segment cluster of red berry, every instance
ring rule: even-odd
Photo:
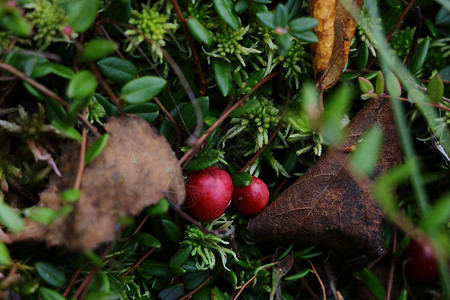
[[[230,175],[224,170],[216,166],[212,166],[200,171],[194,172],[189,174],[186,182],[186,195],[185,206],[188,208],[192,215],[201,220],[209,221],[214,220],[221,216],[225,211],[231,201],[236,209],[242,213],[248,215],[253,215],[258,213],[264,209],[267,205],[269,200],[269,190],[266,184],[260,179],[253,176],[250,185],[243,187],[238,187],[234,186]]]

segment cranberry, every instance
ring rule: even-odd
[[[235,186],[233,189],[233,194],[232,201],[237,210],[244,214],[249,215],[253,215],[258,213],[264,209],[267,205],[269,200],[269,190],[266,184],[260,179],[254,176],[252,176],[251,184],[245,187],[241,188]]]
[[[427,243],[420,243],[415,240],[411,240],[411,242],[405,250],[403,254],[403,258],[405,265],[405,272],[409,277],[415,281],[422,282],[430,281],[436,278],[438,275],[435,258],[432,251],[431,246]]]

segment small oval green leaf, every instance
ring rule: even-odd
[[[54,74],[60,77],[66,78],[67,79],[71,79],[75,74],[72,69],[69,68],[61,64],[53,62],[44,62],[46,63],[38,64],[36,65],[31,75],[31,77],[36,78],[42,77],[47,75],[50,74]]]
[[[211,46],[213,42],[212,38],[213,34],[210,30],[206,29],[196,18],[192,17],[188,17],[186,23],[189,31],[194,38],[199,42],[200,42],[206,46]]]
[[[239,19],[236,13],[235,14],[234,6],[233,2],[230,0],[213,0],[213,4],[216,11],[223,21],[230,26],[233,30],[238,30],[240,23]]]
[[[308,17],[303,17],[301,18],[296,18],[289,22],[289,32],[299,33],[311,30],[315,27],[317,26],[318,22],[316,19]]]
[[[42,300],[66,300],[66,298],[56,291],[45,287],[41,287],[39,290],[39,295]]]
[[[177,243],[181,241],[183,237],[183,233],[177,225],[171,221],[167,219],[164,219],[160,222],[162,222],[162,228],[165,234],[171,242]]]
[[[62,193],[62,195],[61,196],[64,201],[72,203],[78,201],[81,196],[82,193],[81,190],[77,189],[65,189]]]
[[[274,16],[274,23],[275,27],[279,27],[283,28],[287,25],[288,21],[288,12],[285,6],[286,5],[280,4],[279,3],[275,9]]]
[[[9,264],[10,262],[10,255],[9,251],[7,247],[4,243],[0,241],[0,266],[4,266]]]
[[[121,299],[120,295],[118,295],[112,292],[108,291],[95,291],[90,293],[86,296],[85,300],[117,300]]]
[[[70,125],[64,123],[56,120],[52,120],[51,124],[57,128],[68,137],[76,140],[81,141],[82,139],[82,137],[80,133]]]
[[[60,287],[66,283],[67,279],[63,271],[62,271],[58,268],[52,264],[47,262],[38,262],[35,264],[35,268],[37,273],[41,279],[51,286],[56,288]]]
[[[386,87],[390,95],[395,98],[398,97],[400,97],[402,90],[400,82],[396,76],[391,72],[387,72],[386,75]]]
[[[274,14],[269,12],[259,12],[261,13],[257,13],[257,16],[260,21],[265,25],[270,28],[273,29],[275,28],[274,21]]]
[[[30,36],[32,29],[30,25],[25,18],[21,16],[21,15],[17,9],[9,9],[5,12],[1,11],[0,18],[0,27],[2,27],[6,30],[24,37]]]
[[[242,172],[240,172],[232,176],[233,187],[234,186],[238,188],[242,188],[246,187],[250,185],[252,181],[252,175],[248,174],[250,173]]]
[[[232,90],[233,86],[233,78],[232,74],[234,69],[232,64],[224,60],[214,59],[212,63],[214,74],[214,78],[219,89],[221,93],[224,97],[229,96]]]
[[[26,214],[28,219],[35,221],[42,224],[49,225],[59,217],[59,213],[53,209],[46,207],[33,207],[29,209],[27,209]]]
[[[369,54],[369,49],[367,45],[367,43],[363,42],[359,45],[357,53],[356,65],[359,70],[364,70],[366,67],[368,62]]]
[[[87,164],[91,163],[94,159],[100,155],[106,145],[107,142],[109,138],[109,134],[105,134],[99,138],[86,150],[85,157],[85,164]]]
[[[8,230],[14,233],[20,232],[24,229],[25,225],[24,220],[20,217],[16,211],[7,204],[3,202],[0,199],[0,223],[4,225]]]
[[[152,248],[159,248],[161,247],[161,243],[160,242],[157,238],[150,234],[142,232],[138,232],[135,237],[136,241],[145,246]]]
[[[366,268],[361,272],[361,275],[362,279],[367,287],[371,293],[377,300],[381,300],[385,299],[385,292],[386,294],[385,288],[381,282],[376,276],[373,272]]]
[[[138,69],[131,61],[116,57],[107,57],[97,62],[99,69],[104,76],[112,81],[119,83],[126,83],[136,78],[138,74]]]
[[[150,123],[154,121],[158,118],[159,114],[159,108],[156,104],[152,103],[144,103],[140,104],[130,105],[124,108],[124,113],[134,114],[140,117]]]
[[[82,99],[91,96],[95,91],[97,87],[98,83],[93,74],[90,71],[84,70],[78,73],[71,79],[67,88],[67,97],[74,99]]]
[[[166,277],[168,274],[168,269],[169,265],[165,262],[163,262],[152,260],[145,260],[141,265],[141,266],[143,273],[149,275],[159,277]]]
[[[126,84],[122,89],[122,93],[124,97],[125,102],[132,104],[137,104],[144,103],[152,99],[160,93],[166,84],[166,80],[155,76],[145,76],[131,81]]]
[[[383,130],[376,126],[373,126],[365,133],[361,141],[356,145],[356,151],[352,153],[351,157],[349,162],[351,170],[358,176],[365,175],[369,175],[375,167],[380,155],[381,148],[383,137]]]
[[[437,75],[431,78],[428,84],[427,89],[427,96],[429,100],[430,101],[436,103],[434,102],[439,102],[441,101],[444,94],[444,84],[441,77]]]
[[[193,246],[187,246],[182,248],[171,257],[170,262],[170,266],[178,266],[180,267],[184,265],[187,261],[191,255],[192,247]]]
[[[363,77],[358,77],[358,81],[360,88],[363,93],[370,93],[374,91],[374,87],[372,83],[367,79]]]
[[[428,51],[431,39],[431,38],[427,37],[418,44],[414,53],[408,66],[409,69],[412,74],[416,74],[424,64]]]
[[[103,39],[96,39],[91,41],[90,41],[83,44],[83,51],[81,52],[79,57],[81,61],[90,60],[95,61],[106,57],[110,55],[117,50],[117,44],[111,40]]]
[[[302,41],[309,43],[314,43],[318,42],[318,39],[316,35],[311,31],[307,31],[299,33],[292,32],[288,33],[292,36]]]
[[[61,4],[65,11],[68,16],[68,23],[71,28],[77,33],[81,33],[89,29],[94,22],[99,8],[99,0],[78,0],[76,1],[65,1]]]
[[[383,94],[385,89],[385,81],[383,73],[380,71],[377,72],[377,73],[375,89],[375,92],[379,95]]]
[[[309,269],[305,269],[295,274],[285,277],[285,280],[287,280],[291,281],[303,278],[312,271]]]
[[[165,300],[175,300],[181,298],[181,297],[183,294],[184,287],[183,284],[175,284],[161,291],[158,295],[158,299]]]

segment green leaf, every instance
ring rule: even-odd
[[[378,300],[384,300],[385,298],[386,291],[383,285],[376,275],[371,271],[369,269],[365,268],[361,273],[361,275],[362,279],[372,295]]]
[[[387,72],[386,75],[386,87],[390,95],[395,98],[400,97],[400,96],[402,92],[402,88],[399,79],[391,72]]]
[[[269,12],[260,12],[262,13],[257,13],[257,16],[260,21],[265,25],[270,28],[273,29],[275,28],[274,21],[274,14]]]
[[[250,173],[242,172],[240,172],[232,176],[233,187],[242,188],[246,187],[250,185],[252,181],[252,175],[248,174]]]
[[[158,118],[159,114],[159,108],[156,104],[152,103],[144,103],[140,104],[130,105],[124,108],[124,112],[128,114],[134,114],[140,117],[146,121],[150,123],[154,121]]]
[[[380,71],[377,72],[377,73],[375,89],[376,94],[381,95],[384,93],[385,87],[385,81],[383,73]]]
[[[8,31],[21,36],[26,37],[31,36],[31,27],[24,17],[23,18],[17,9],[9,9],[4,13],[2,15],[0,10],[0,27],[2,27]]]
[[[288,20],[288,12],[285,6],[286,5],[280,4],[279,3],[275,9],[274,16],[274,18],[273,19],[275,27],[279,27],[283,28],[287,26]]]
[[[286,280],[290,281],[299,279],[303,278],[312,271],[309,269],[304,269],[297,273],[289,276],[285,277],[285,281]]]
[[[308,17],[301,17],[303,18],[298,18],[294,19],[288,23],[289,29],[289,33],[293,32],[294,33],[300,33],[311,30],[315,27],[317,26],[318,22],[316,19]]]
[[[351,157],[349,162],[351,170],[358,176],[365,175],[369,175],[374,169],[379,158],[380,153],[383,139],[383,133],[382,129],[377,126],[373,126],[365,133],[361,141],[360,140],[356,147],[356,151],[352,153]]]
[[[81,61],[91,60],[94,61],[104,58],[110,55],[117,50],[117,44],[111,40],[103,39],[97,39],[89,41],[83,44],[83,50],[80,54],[79,57]]]
[[[84,254],[86,258],[87,258],[97,266],[101,268],[102,267],[104,266],[103,260],[92,250],[87,250],[89,251],[84,251]],[[99,274],[101,274],[100,272]]]
[[[296,258],[307,259],[311,259],[320,256],[324,252],[317,250],[316,246],[310,246],[310,247],[299,250],[295,252],[294,257]]]
[[[358,81],[360,88],[363,93],[370,93],[374,91],[374,87],[372,83],[367,79],[363,77],[358,77]]]
[[[29,219],[37,222],[43,224],[48,225],[55,221],[60,215],[59,215],[58,211],[55,210],[48,207],[33,207],[29,209],[27,209],[26,214],[28,218]]]
[[[223,21],[230,26],[233,30],[238,30],[240,23],[239,19],[236,13],[235,14],[234,6],[233,2],[230,0],[213,0],[213,4],[216,11]]]
[[[54,126],[67,136],[70,138],[80,141],[82,141],[82,137],[80,133],[70,125],[67,124],[56,120],[52,120],[51,122],[53,126]]]
[[[436,75],[431,78],[428,84],[427,89],[427,96],[429,100],[430,101],[436,103],[434,102],[439,102],[441,101],[444,94],[444,85],[442,79],[439,75]]]
[[[145,211],[148,215],[153,216],[161,216],[167,214],[168,211],[170,207],[170,205],[167,199],[163,198],[156,204],[152,206],[145,208]]]
[[[98,83],[93,74],[90,71],[84,70],[76,74],[70,81],[66,92],[68,97],[74,99],[81,99],[86,98],[92,95],[97,87]]]
[[[180,298],[183,294],[184,287],[183,284],[175,284],[161,291],[158,295],[158,299],[165,300],[176,300]]]
[[[213,33],[209,30],[204,27],[197,19],[191,16],[189,18],[188,16],[186,23],[189,31],[194,38],[199,42],[208,47],[212,45],[213,41],[212,37]]]
[[[86,296],[85,300],[120,300],[121,298],[121,296],[109,291],[95,291],[90,293]]]
[[[232,117],[238,117],[243,115],[258,108],[261,105],[258,99],[254,98],[250,99],[248,99],[244,104],[231,112],[229,116]]]
[[[62,105],[53,99],[49,98],[45,98],[44,101],[44,105],[46,116],[50,121],[54,120],[62,123],[66,121],[67,116],[66,111]]]
[[[212,59],[212,65],[214,73],[214,77],[217,85],[220,91],[223,96],[229,96],[232,90],[233,86],[233,79],[232,74],[234,70],[233,65],[225,60],[220,59]]]
[[[100,137],[86,150],[85,157],[85,164],[88,164],[95,160],[101,153],[106,145],[107,142],[109,138],[109,134],[104,134],[104,135]]]
[[[438,12],[436,16],[435,25],[441,26],[446,25],[450,25],[450,11],[449,11],[443,7],[441,7]]]
[[[113,104],[106,99],[101,94],[95,93],[94,96],[97,101],[102,105],[105,110],[106,115],[109,116],[119,116],[120,114],[120,112],[117,106]]]
[[[333,144],[338,145],[342,141],[344,137],[344,133],[340,124],[342,119],[347,112],[351,104],[351,96],[350,89],[347,85],[342,85],[332,96],[327,102],[322,119],[322,124],[320,130],[324,136],[326,140]]]
[[[127,23],[129,21],[131,13],[131,0],[116,0],[110,2],[105,13],[105,15],[109,20],[123,23]]]
[[[231,297],[227,297],[218,287],[215,287],[211,289],[211,300],[229,300],[230,298]]]
[[[37,262],[35,265],[35,269],[40,278],[45,282],[51,286],[57,288],[62,286],[66,283],[67,279],[63,271],[62,271],[58,268],[52,264],[48,262]]]
[[[0,266],[5,266],[9,264],[10,262],[10,255],[8,247],[2,242],[0,240]]]
[[[168,274],[168,267],[169,267],[168,263],[152,260],[145,260],[141,265],[142,270],[144,274],[159,277],[166,277]]]
[[[318,39],[316,35],[311,31],[308,31],[299,33],[290,32],[289,34],[294,37],[302,41],[309,43],[314,43],[318,42]]]
[[[157,238],[150,234],[142,232],[138,232],[135,237],[136,241],[145,246],[152,248],[159,248],[161,247],[161,243],[160,242]]]
[[[363,42],[359,45],[358,49],[356,63],[357,68],[360,70],[364,70],[366,67],[368,62],[369,54],[369,49],[366,43],[364,42]]]
[[[187,246],[182,248],[177,252],[170,258],[170,263],[169,263],[171,267],[178,266],[178,267],[182,267],[187,261],[191,256],[192,248],[192,246]]]
[[[182,281],[186,289],[186,290],[191,291],[193,290],[206,280],[210,274],[206,271],[199,271],[201,272],[197,272],[187,273],[184,277],[183,275]]]
[[[68,79],[71,79],[75,74],[72,69],[69,68],[61,64],[53,62],[43,62],[45,63],[37,64],[35,67],[33,71],[30,76],[34,78],[39,78],[45,76],[49,74],[54,74],[60,77]]]
[[[449,221],[450,217],[450,196],[448,194],[436,201],[426,212],[421,219],[419,223],[421,228],[425,230],[433,230],[437,229],[442,226],[443,227]]]
[[[286,34],[281,34],[283,35],[278,35],[276,38],[276,43],[278,47],[278,52],[280,56],[285,56],[288,52],[292,44],[292,39],[290,35]]]
[[[121,91],[124,97],[125,102],[132,104],[137,104],[144,103],[152,99],[160,93],[167,83],[165,79],[159,77],[153,76],[146,76],[133,80],[124,85]]]
[[[45,287],[41,287],[40,289],[39,287],[39,295],[42,300],[65,300],[66,298],[56,291]]]
[[[94,22],[99,8],[99,0],[78,0],[74,1],[65,1],[60,3],[63,8],[68,16],[68,24],[76,33],[81,33],[89,29]]]
[[[235,10],[239,15],[247,10],[248,10],[249,6],[249,2],[246,0],[238,0],[235,5]]]
[[[164,219],[160,222],[162,222],[162,228],[165,234],[171,242],[177,243],[180,242],[183,238],[183,234],[179,227],[173,222],[167,219]]]
[[[62,192],[61,196],[64,201],[72,203],[78,201],[81,196],[82,193],[81,190],[77,189],[66,189]]]
[[[413,88],[408,91],[408,98],[409,102],[414,103],[419,102],[419,103],[424,101],[425,97],[424,93],[418,89],[414,88]]]
[[[136,78],[138,74],[138,69],[131,61],[116,57],[107,57],[97,62],[99,69],[104,76],[114,82],[121,83],[126,83]]]
[[[14,233],[16,233],[20,232],[25,228],[25,224],[24,220],[20,217],[16,211],[7,204],[3,202],[0,197],[0,223],[5,226],[8,230]]]
[[[416,74],[424,64],[428,51],[431,39],[430,37],[427,37],[418,44],[408,66],[409,69],[412,74]]]

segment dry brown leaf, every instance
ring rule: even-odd
[[[360,252],[371,254],[381,254],[383,246],[383,214],[372,198],[370,192],[370,181],[384,171],[399,163],[401,159],[401,151],[392,115],[388,101],[371,99],[359,113],[353,118],[348,131],[348,137],[343,148],[354,146],[368,128],[376,124],[382,128],[384,133],[384,141],[378,164],[375,170],[367,181],[356,181],[346,166],[350,153],[337,150],[329,150],[292,185],[288,188],[270,205],[263,212],[249,220],[248,227],[256,240],[263,241],[274,241],[281,244],[292,243],[303,245],[314,245],[341,250]]]
[[[310,16],[318,21],[318,25],[315,27],[314,32],[318,38],[318,42],[311,45],[313,61],[313,68],[316,82],[318,82],[329,65],[331,60],[334,42],[335,30],[334,26],[336,14],[335,15],[337,0],[312,0],[309,2],[310,12]]]
[[[69,215],[62,217],[45,229],[44,234],[35,238],[44,240],[50,245],[63,245],[73,250],[86,250],[93,249],[101,243],[115,240],[117,220],[123,217],[137,215],[147,206],[158,203],[162,197],[167,197],[176,204],[182,204],[185,195],[184,182],[178,161],[166,139],[158,134],[146,121],[136,117],[120,117],[110,119],[104,127],[110,136],[106,145],[101,154],[90,164],[85,168],[81,185],[82,196],[74,205],[73,210]],[[60,168],[63,177],[52,177],[48,189],[41,193],[39,206],[57,209],[66,204],[61,198],[61,192],[74,184],[79,157],[79,145],[71,143],[63,147]],[[31,225],[27,230],[36,230]]]
[[[320,42],[312,46],[313,62],[313,67],[316,81],[322,90],[328,89],[335,85],[339,79],[346,64],[351,43],[356,27],[356,21],[351,15],[357,15],[362,4],[363,0],[351,0],[345,1],[345,6],[342,1],[335,2],[335,0],[327,1],[316,0],[315,3],[320,2],[321,8],[320,12],[313,12],[313,18],[316,13],[320,17],[318,28],[325,28],[316,34]],[[352,14],[345,8],[353,9]],[[326,19],[326,15],[330,15],[330,19]],[[333,20],[332,26],[330,25],[331,19]],[[326,5],[329,1],[331,4]],[[326,9],[330,9],[327,13]],[[323,26],[320,25],[323,21]],[[318,4],[312,4],[315,6]]]

